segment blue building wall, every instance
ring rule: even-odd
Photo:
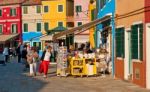
[[[114,40],[115,36],[115,22],[114,18],[115,14],[115,0],[106,0],[106,3],[102,9],[100,8],[101,2],[100,1],[102,0],[97,0],[97,5],[98,11],[97,18],[102,18],[108,15],[111,15],[112,19],[111,17],[111,21],[110,25],[112,28],[112,67],[113,65],[112,73],[113,77],[114,75],[114,69],[115,71],[114,66],[114,46],[115,40],[114,42],[115,38]],[[99,24],[97,27],[96,31],[97,35],[97,40],[96,44],[97,42],[97,47],[99,47],[99,46],[102,41],[100,39],[100,34],[99,34],[102,30],[102,24]]]
[[[24,32],[22,38],[23,36],[23,42],[31,43],[29,44],[32,46],[33,46],[33,42],[41,42],[40,39],[41,38],[38,38],[40,36],[43,34],[40,32]],[[41,56],[42,51],[40,49],[39,54]],[[37,38],[36,38],[33,37],[37,37]],[[34,38],[33,40],[32,38],[33,38]],[[32,40],[31,42],[31,38]]]

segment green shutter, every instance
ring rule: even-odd
[[[37,31],[40,32],[41,32],[41,23],[37,23]]]
[[[24,25],[24,32],[28,32],[28,24],[26,22]]]
[[[49,23],[47,22],[45,23],[44,24],[44,28],[46,31],[49,30]]]
[[[48,6],[44,6],[44,12],[48,12]]]
[[[58,26],[61,27],[63,26],[63,22],[58,22]]]
[[[0,25],[0,33],[2,33],[2,27],[4,26]]]
[[[116,47],[116,57],[120,57],[124,58],[125,54],[125,48],[124,44],[125,46],[124,42],[125,44],[124,39],[124,30],[125,32],[124,28],[117,28],[115,34],[116,36],[115,37],[116,43],[115,41]]]
[[[92,10],[91,13],[92,19],[90,20],[94,20],[95,18],[94,19],[95,15],[94,12],[96,11]]]
[[[2,10],[0,10],[0,16],[2,16]]]
[[[140,29],[140,33],[139,31],[140,35],[139,33],[140,39],[140,59],[142,62],[143,58],[143,24],[141,24],[139,25]]]
[[[138,26],[136,25],[134,25],[130,28],[132,29],[131,32],[131,50],[132,56],[131,54],[132,58],[133,59],[138,59]]]
[[[36,11],[37,13],[41,13],[41,6],[37,6],[36,9],[37,7]]]
[[[63,12],[63,5],[58,5],[58,12]]]
[[[13,10],[11,8],[10,10],[10,16],[14,15],[13,14]]]

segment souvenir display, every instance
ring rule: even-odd
[[[68,73],[68,69],[67,56],[67,47],[63,46],[59,48],[57,58],[57,76],[66,76],[70,73]]]

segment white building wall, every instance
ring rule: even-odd
[[[149,57],[150,53],[150,24],[146,24],[146,86],[149,90],[150,88],[150,55]]]

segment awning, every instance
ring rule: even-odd
[[[0,34],[0,43],[3,43],[7,41],[15,39],[19,34],[12,34],[6,35],[2,34],[1,36]]]
[[[42,37],[39,39],[42,41],[52,41],[52,39],[53,35],[47,35]]]
[[[74,38],[74,42],[77,43],[84,43],[89,42],[89,35],[75,35]],[[82,40],[81,41],[81,39],[82,39]]]
[[[62,35],[76,34],[77,34],[88,29],[101,23],[107,20],[111,19],[111,16],[107,15],[109,16],[106,16],[100,19],[97,19],[86,24],[81,25],[81,26],[70,29],[64,31],[54,35],[53,38],[53,40],[55,40],[59,37],[64,36]]]

